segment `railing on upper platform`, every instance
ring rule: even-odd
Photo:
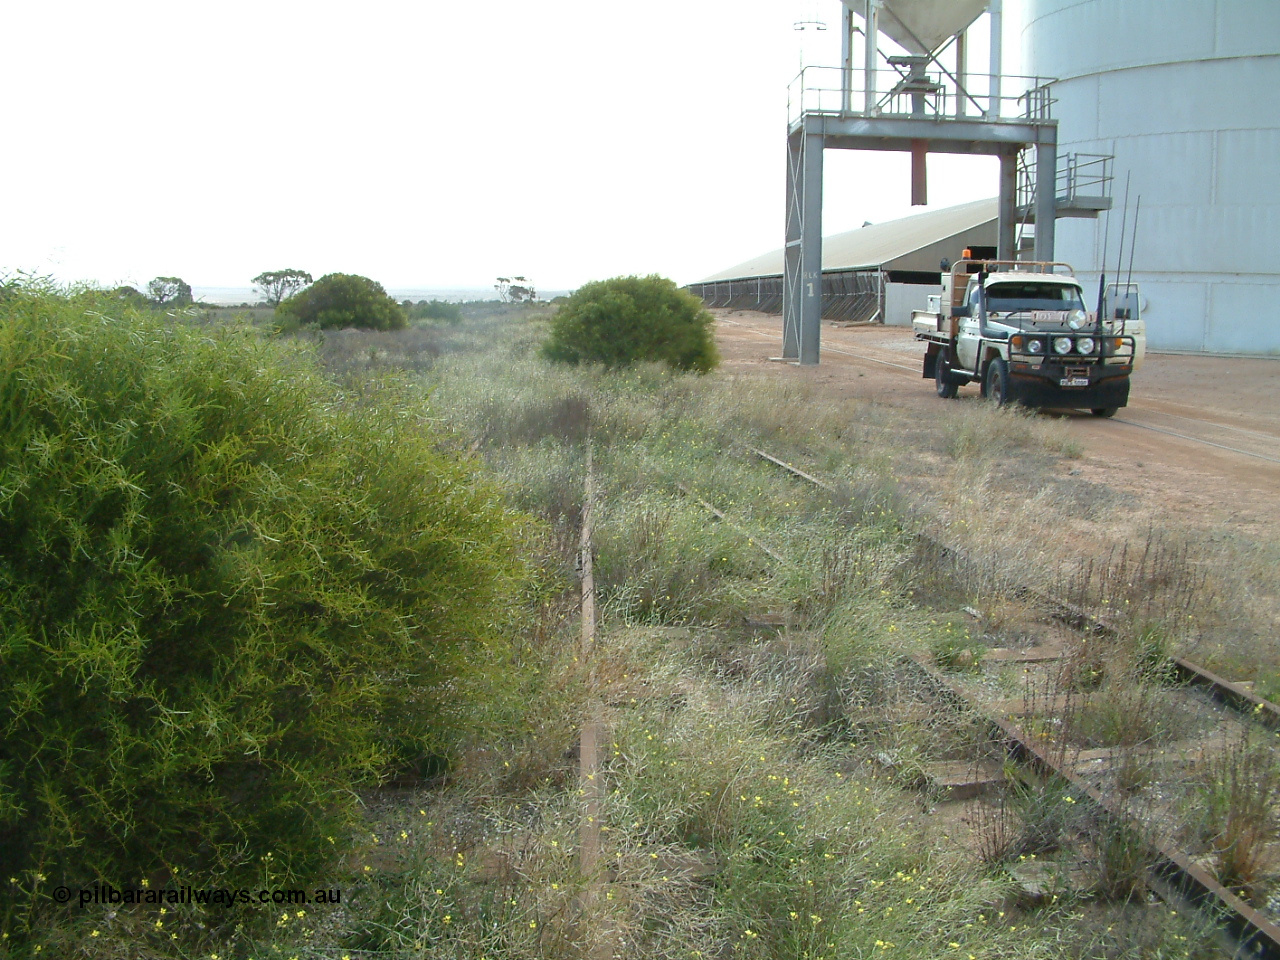
[[[1073,202],[1078,198],[1111,197],[1114,155],[1080,153],[1070,153],[1060,162],[1056,180],[1056,196],[1061,201]]]
[[[868,97],[865,71],[857,70],[848,75],[841,67],[807,66],[788,87],[788,124],[795,124],[805,113],[847,117],[892,117],[999,122],[1035,123],[1050,121],[1052,102],[1049,78],[1002,75],[994,85],[990,75],[967,75],[962,89],[946,71],[899,68],[874,70],[874,94]],[[852,77],[849,89],[844,88],[844,77]]]
[[[1055,205],[1058,217],[1095,217],[1098,212],[1110,209],[1114,157],[1109,155],[1086,153],[1071,153],[1059,157],[1055,180]],[[1033,164],[1025,165],[1019,164],[1016,206],[1021,220],[1032,222],[1037,175]]]

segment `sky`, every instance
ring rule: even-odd
[[[581,0],[363,1],[224,0],[216,3],[44,0],[7,6],[0,86],[5,98],[5,147],[0,153],[0,277],[26,270],[67,282],[144,286],[154,276],[179,276],[195,287],[248,287],[259,272],[286,268],[362,274],[395,288],[488,288],[497,276],[524,275],[548,291],[617,275],[658,273],[686,284],[783,245],[787,86],[802,64],[838,64],[840,4],[837,0],[659,0],[630,4]],[[908,156],[828,150],[826,154],[824,234],[911,214]],[[995,195],[996,169],[991,159],[934,156],[929,163],[931,209]],[[797,21],[824,20],[828,30],[795,30]]]

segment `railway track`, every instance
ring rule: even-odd
[[[607,740],[603,701],[598,693],[590,698],[579,738],[579,793],[582,803],[579,825],[579,873],[583,883],[576,907],[583,923],[590,927],[586,960],[607,960],[615,955],[619,933],[599,909],[605,889],[606,873],[602,863],[602,822],[605,793],[602,771],[604,746]],[[594,568],[594,515],[596,504],[596,480],[594,472],[592,443],[587,438],[585,476],[578,560],[581,587],[579,659],[586,668],[590,687],[596,691],[595,658],[597,616]]]
[[[926,657],[914,658],[913,665],[944,700],[979,716],[1011,756],[1066,785],[1079,802],[1091,804],[1101,815],[1131,831],[1140,840],[1149,868],[1145,882],[1158,897],[1178,905],[1192,904],[1220,922],[1228,950],[1236,957],[1280,958],[1280,926],[1273,917],[1218,880],[1203,856],[1178,843],[1177,803],[1139,803],[1121,781],[1138,771],[1157,786],[1146,789],[1149,796],[1179,796],[1166,782],[1177,782],[1190,764],[1203,766],[1250,743],[1253,729],[1280,730],[1280,706],[1185,659],[1172,657],[1159,672],[1174,682],[1161,688],[1162,709],[1200,726],[1197,737],[1152,745],[1139,743],[1092,749],[1073,739],[1093,698],[1088,689],[1073,689],[1069,677],[1079,674],[1081,656],[1091,641],[1118,635],[1117,626],[1071,603],[1023,587],[1023,595],[1058,622],[1071,625],[1078,639],[1057,649],[993,650],[981,659],[998,669],[1012,665],[1024,673],[1024,696],[1013,699],[994,697],[980,672],[948,672]],[[751,453],[816,488],[831,492],[834,486],[765,451],[751,448]],[[969,562],[963,553],[927,535],[918,535],[923,545],[959,564]]]
[[[1230,452],[1243,456],[1259,459],[1267,462],[1280,464],[1280,457],[1252,451],[1163,428],[1155,425],[1142,423],[1128,418],[1116,417],[1113,422],[1125,426],[1143,429],[1197,444]],[[1183,417],[1185,419],[1217,429],[1224,429],[1219,425],[1210,421]],[[1274,442],[1276,438],[1269,438]]]

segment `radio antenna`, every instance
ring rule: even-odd
[[[1138,218],[1140,210],[1141,198],[1141,194],[1136,199],[1134,225],[1130,245],[1130,254],[1126,284],[1131,286],[1132,278],[1134,255],[1134,250],[1136,246],[1136,240],[1138,229]]]
[[[1099,331],[1101,330],[1106,273],[1106,262],[1109,243],[1109,230],[1110,208],[1108,208],[1103,230],[1104,238],[1104,245],[1100,262],[1100,274],[1097,298],[1096,321]]]
[[[1127,210],[1131,172],[1126,174],[1126,185],[1124,201],[1124,208],[1122,212],[1122,218],[1120,242],[1120,248],[1118,254],[1117,267],[1116,274],[1117,278],[1121,275],[1123,263],[1123,252],[1127,222]]]

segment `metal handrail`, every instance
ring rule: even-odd
[[[1072,153],[1061,157],[1055,176],[1055,196],[1059,204],[1068,204],[1079,197],[1109,197],[1114,177],[1112,171],[1114,157],[1110,155],[1081,153]],[[1029,208],[1035,201],[1035,187],[1038,174],[1032,166],[1020,167],[1018,173],[1017,201],[1018,207]]]
[[[1073,153],[1067,155],[1064,162],[1058,171],[1056,181],[1057,193],[1058,197],[1097,196],[1109,196],[1111,184],[1113,180],[1112,165],[1114,159],[1112,155]]]
[[[959,88],[947,74],[930,72],[918,77],[906,76],[898,69],[881,69],[874,71],[874,99],[869,104],[864,71],[853,71],[851,85],[847,90],[843,80],[849,75],[840,67],[805,66],[788,87],[788,123],[796,123],[804,113],[856,117],[921,117],[944,120],[976,119],[1000,122],[1036,123],[1050,121],[1053,99],[1050,89],[1053,80],[1041,77],[1000,76],[996,85],[990,75],[968,75],[964,88]]]

